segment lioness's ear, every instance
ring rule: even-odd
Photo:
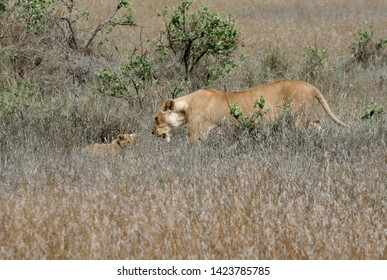
[[[175,104],[174,100],[170,99],[165,102],[164,111],[171,110],[173,110]]]
[[[125,139],[123,138],[125,138],[123,134],[119,134],[117,137],[117,139],[121,141]]]

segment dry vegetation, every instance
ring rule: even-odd
[[[235,18],[245,43],[246,59],[228,76],[212,85],[222,90],[238,90],[279,78],[311,79],[304,72],[304,52],[308,44],[328,51],[325,65],[311,82],[321,89],[336,114],[352,128],[348,131],[338,127],[321,112],[317,112],[324,125],[324,132],[300,131],[283,121],[276,130],[266,125],[260,141],[246,137],[228,125],[213,132],[207,142],[198,147],[188,147],[184,129],[179,130],[169,145],[150,134],[154,111],[170,93],[170,81],[166,78],[146,87],[147,95],[143,110],[120,99],[99,95],[93,72],[120,63],[126,58],[124,51],[120,54],[107,48],[89,53],[65,51],[47,38],[55,38],[55,34],[45,35],[46,50],[42,49],[39,38],[28,37],[24,42],[2,37],[0,46],[0,259],[387,259],[386,207],[387,175],[386,113],[364,121],[359,121],[367,105],[374,101],[386,108],[387,70],[383,63],[363,67],[359,64],[347,64],[355,32],[366,26],[375,25],[375,38],[381,38],[387,24],[387,5],[385,0],[359,1],[300,1],[203,0],[195,2],[195,7],[206,4]],[[124,50],[138,45],[140,34],[144,41],[157,39],[163,22],[154,14],[166,5],[176,1],[135,1],[133,12],[138,25],[109,35],[109,40]],[[132,150],[119,157],[102,157],[81,153],[82,147],[92,142],[99,142],[134,130],[139,137]],[[91,13],[88,24],[92,26],[105,16],[98,11],[109,11],[108,1],[83,1]],[[9,55],[17,52],[20,59],[12,60]]]

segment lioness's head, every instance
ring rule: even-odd
[[[163,104],[156,114],[154,118],[155,124],[152,130],[152,134],[157,135],[155,136],[162,137],[169,143],[174,128],[185,122],[183,106],[179,106],[175,100],[169,99]]]

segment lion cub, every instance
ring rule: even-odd
[[[114,154],[118,155],[123,153],[124,151],[125,150],[131,148],[136,137],[136,134],[132,133],[134,134],[119,134],[116,139],[111,142],[112,143],[105,144],[93,143],[95,144],[90,144],[86,146],[85,151],[90,153],[97,154],[101,155]]]

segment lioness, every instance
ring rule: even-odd
[[[90,144],[85,148],[86,152],[102,155],[113,154],[122,154],[124,150],[130,148],[133,144],[134,141],[136,137],[136,134],[132,133],[134,134],[119,134],[116,139],[111,142],[112,143],[105,144],[93,143],[95,144]]]
[[[239,92],[220,92],[214,89],[209,89],[199,90],[188,95],[165,101],[156,114],[154,118],[155,124],[151,133],[157,136],[161,136],[169,143],[174,128],[182,124],[186,124],[188,131],[188,137],[190,142],[202,141],[206,139],[210,131],[215,127],[220,125],[222,118],[226,118],[232,121],[236,121],[230,114],[230,103],[237,103],[242,110],[245,116],[251,116],[256,110],[253,106],[254,102],[262,96],[265,101],[263,109],[268,113],[263,116],[270,121],[276,120],[280,116],[284,109],[284,103],[290,101],[291,108],[297,115],[297,123],[309,124],[315,99],[317,99],[331,119],[340,126],[348,127],[348,125],[339,120],[331,110],[326,100],[320,91],[312,85],[306,82],[294,80],[283,80],[273,82]]]

